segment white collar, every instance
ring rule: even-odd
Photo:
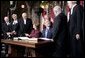
[[[14,20],[13,23],[14,24],[18,23],[18,21],[16,20]]]
[[[24,20],[24,24],[26,24],[26,19],[22,19]]]
[[[73,8],[78,4],[74,4],[71,9],[71,15],[73,12]]]
[[[7,22],[5,23],[8,25],[11,23]]]

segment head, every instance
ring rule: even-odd
[[[62,12],[62,10],[60,6],[55,6],[53,9],[53,11],[55,15],[56,16]]]
[[[51,23],[49,19],[46,19],[44,23],[44,24],[46,27],[50,27],[51,25]]]
[[[72,8],[73,5],[77,3],[77,1],[67,1],[67,3],[70,9],[71,8]]]
[[[33,27],[36,31],[38,28],[38,26],[34,24]]]
[[[46,20],[48,20],[49,19],[47,15],[45,15],[44,18]]]
[[[12,14],[13,21],[14,20],[18,19],[17,18],[17,14]]]
[[[4,20],[5,22],[9,22],[9,18],[6,16],[5,15]]]
[[[27,18],[27,13],[22,13],[22,18],[25,19]]]

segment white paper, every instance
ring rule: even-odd
[[[18,40],[18,37],[15,37],[12,39],[17,40]]]
[[[26,40],[30,38],[27,37],[17,37],[22,40]]]
[[[38,38],[30,38],[27,40],[38,40]]]
[[[38,38],[44,40],[48,40],[53,41],[53,39],[45,38]]]

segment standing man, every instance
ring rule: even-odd
[[[72,10],[70,11],[71,13],[69,21],[69,32],[70,46],[72,46],[68,48],[71,48],[70,52],[71,52],[70,56],[71,54],[71,57],[81,57],[82,55],[82,39],[83,35],[82,30],[82,26],[83,12],[83,8],[79,5],[76,4],[76,1],[69,1],[67,2],[70,9]]]
[[[10,24],[8,16],[5,16],[4,19],[4,23],[2,23],[2,30],[4,39],[6,39],[10,37],[11,37],[11,30],[12,32],[11,26],[11,22]]]
[[[31,26],[33,26],[32,21],[30,18],[27,18],[27,13],[22,13],[22,17],[19,21],[19,35],[20,37],[24,37],[26,33],[27,34],[30,34],[32,30],[33,27]],[[22,48],[20,51],[22,56],[26,55],[25,54],[25,49],[26,51],[25,47],[17,47],[19,48],[17,49]]]
[[[4,18],[4,23],[2,23],[2,30],[3,38],[6,39],[10,39],[8,38],[12,39],[10,38],[12,34],[11,31],[12,31],[11,28],[11,23],[9,22],[9,18],[10,17],[6,16]],[[8,56],[8,45],[4,44],[6,45],[3,44],[2,46],[2,50],[6,51],[5,52],[5,56],[3,57]],[[4,48],[3,49],[3,47],[4,47]]]
[[[11,32],[13,37],[17,37],[18,35],[19,29],[19,25],[17,17],[17,14],[12,14],[13,21],[11,23],[12,28],[12,32]]]
[[[65,48],[65,44],[67,32],[67,18],[62,12],[62,10],[60,6],[55,6],[53,9],[55,16],[56,16],[54,20],[53,29],[53,37],[52,37],[54,41],[55,46],[55,50],[53,54],[54,57],[65,57],[66,55]]]
[[[19,36],[25,36],[25,34],[29,33],[29,35],[32,29],[33,24],[32,26],[32,20],[29,18],[27,18],[27,14],[26,13],[22,13],[22,19],[19,20],[19,25],[20,29],[19,32]]]

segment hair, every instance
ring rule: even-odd
[[[6,18],[10,19],[9,18],[8,16],[4,16],[4,20]],[[6,20],[2,21],[5,22],[5,21]]]
[[[77,1],[68,1],[66,2],[71,2],[73,4],[77,4]]]
[[[22,15],[25,14],[27,15],[27,13],[25,12],[23,13],[22,14]]]
[[[73,4],[76,4],[78,2],[76,1],[72,1]]]
[[[18,15],[14,13],[13,12],[12,16],[14,15]]]
[[[4,20],[6,17],[10,18],[8,16],[4,16]]]
[[[53,10],[56,11],[61,11],[61,7],[58,5],[54,7]]]
[[[56,14],[58,14],[62,12],[62,10],[60,6],[58,5],[54,7],[53,10]]]
[[[33,24],[37,27],[35,28],[39,30],[39,28],[40,26],[35,24]]]

